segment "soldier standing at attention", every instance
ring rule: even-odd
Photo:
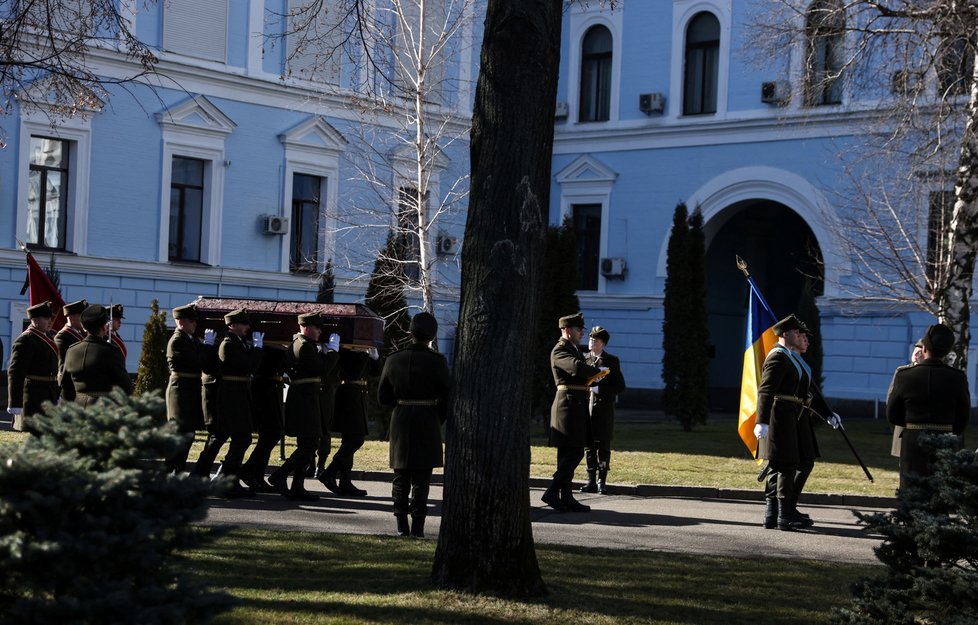
[[[59,360],[58,379],[60,384],[64,366],[64,361],[68,348],[84,339],[87,334],[82,324],[81,313],[88,307],[88,303],[85,299],[64,305],[63,312],[67,320],[66,325],[55,335],[54,340],[59,349]]]
[[[551,366],[557,391],[551,408],[550,431],[550,446],[557,448],[557,466],[550,485],[542,496],[542,501],[557,511],[589,512],[590,507],[578,502],[572,495],[572,480],[577,467],[583,458],[587,435],[590,390],[587,384],[587,380],[601,371],[598,367],[587,364],[579,347],[585,324],[583,316],[579,313],[559,318],[561,336],[551,353]]]
[[[197,327],[198,317],[196,308],[193,304],[174,308],[171,313],[177,325],[167,344],[166,353],[167,362],[170,373],[166,390],[167,420],[176,422],[179,432],[185,436],[185,440],[173,456],[166,460],[169,471],[178,472],[184,470],[196,431],[204,429],[202,379],[203,370],[213,368],[216,357],[214,346],[216,332],[212,329],[205,329],[203,342],[193,336]]]
[[[120,304],[116,304],[111,306],[111,324],[112,326],[110,335],[112,344],[116,346],[122,354],[124,360],[127,359],[127,349],[125,344],[118,332],[121,327],[124,316],[124,307]]]
[[[900,426],[893,426],[893,430],[891,448],[891,456],[898,458],[901,456],[901,449],[902,443],[901,439],[904,428]],[[918,340],[914,345],[911,353],[909,366],[915,365],[920,363],[923,359],[922,351],[923,347],[922,341]]]
[[[81,314],[82,323],[88,333],[85,339],[69,348],[65,358],[62,385],[62,394],[64,399],[75,402],[82,406],[87,406],[106,396],[116,387],[122,388],[129,395],[132,391],[133,385],[125,367],[125,362],[120,352],[107,342],[109,314],[108,308],[98,305],[90,305]]]
[[[445,357],[428,346],[437,334],[437,321],[431,313],[421,312],[412,317],[409,330],[413,343],[388,357],[381,373],[378,391],[379,403],[393,407],[390,424],[390,465],[394,473],[392,488],[393,509],[399,536],[423,537],[432,468],[443,466],[441,427],[447,416],[447,399],[451,384],[451,377]],[[411,517],[410,528],[407,521],[409,513]]]
[[[965,372],[943,363],[943,359],[951,352],[955,339],[952,330],[943,324],[930,325],[921,341],[922,359],[918,364],[899,367],[894,374],[887,397],[886,412],[889,423],[902,427],[900,459],[900,489],[908,487],[910,476],[926,477],[932,474],[930,454],[919,446],[920,435],[927,433],[952,433],[960,437],[968,423],[970,415],[970,394]]]
[[[319,444],[323,432],[320,405],[322,380],[337,365],[340,336],[332,333],[326,346],[317,343],[322,333],[322,317],[317,313],[307,313],[298,316],[300,332],[295,336],[291,348],[292,364],[289,390],[286,398],[285,417],[285,435],[296,437],[296,449],[284,463],[269,476],[268,483],[285,498],[300,501],[313,501],[319,498],[305,489],[304,484],[305,475]],[[290,473],[293,477],[290,489],[287,480]]]
[[[8,378],[8,405],[7,412],[13,416],[13,429],[19,431],[25,430],[25,417],[35,415],[41,412],[41,406],[44,401],[56,402],[58,397],[58,387],[57,378],[59,358],[59,348],[48,335],[54,316],[50,301],[27,308],[27,313],[31,323],[28,329],[18,336],[13,343],[7,372]]]
[[[229,498],[244,497],[252,494],[237,482],[243,458],[252,440],[252,415],[251,378],[261,360],[264,333],[253,331],[251,343],[246,337],[250,328],[250,318],[246,309],[238,309],[225,315],[224,319],[228,327],[228,333],[218,349],[218,378],[216,394],[216,417],[209,425],[210,435],[192,473],[201,477],[209,477],[211,467],[222,446],[230,439],[230,445],[223,462],[221,474],[231,480],[231,487],[224,495]]]
[[[626,389],[619,358],[606,351],[605,348],[610,338],[609,332],[600,326],[595,326],[591,331],[589,337],[589,352],[585,358],[587,364],[603,369],[607,368],[610,373],[590,387],[591,391],[587,442],[585,453],[588,480],[580,492],[607,494],[607,477],[610,467],[611,443],[614,429],[615,407],[617,396]]]

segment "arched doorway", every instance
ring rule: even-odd
[[[821,261],[822,252],[810,227],[798,214],[785,205],[775,201],[758,199],[739,201],[716,213],[705,226],[706,241],[707,304],[710,339],[715,351],[710,364],[711,403],[714,410],[735,411],[738,407],[745,340],[746,312],[748,291],[745,278],[735,265],[735,256],[739,255],[747,262],[749,271],[776,315],[782,317],[798,311],[807,277],[811,277],[810,286],[815,295],[822,295],[824,278]]]

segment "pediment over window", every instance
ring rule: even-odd
[[[613,183],[617,177],[617,173],[590,155],[582,155],[558,172],[555,176],[557,182],[561,184],[578,182],[595,183]]]
[[[222,135],[230,134],[238,125],[204,96],[196,94],[176,105],[156,114],[157,119],[161,126],[172,129],[193,130]]]
[[[287,146],[321,150],[333,152],[343,152],[348,143],[344,136],[321,116],[313,116],[279,135],[280,141]]]
[[[48,76],[34,81],[18,92],[17,97],[22,101],[40,107],[59,118],[70,118],[100,112],[104,109],[105,103],[101,96],[105,93],[101,90],[88,88],[79,82],[74,91],[66,91],[64,85],[58,84],[52,77]]]

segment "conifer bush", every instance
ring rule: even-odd
[[[44,414],[31,419],[32,436],[21,446],[0,446],[0,623],[26,625],[134,623],[168,625],[207,623],[231,606],[230,596],[210,591],[192,577],[178,551],[203,545],[217,537],[217,530],[195,524],[205,518],[211,482],[195,477],[169,474],[159,458],[171,456],[179,438],[174,424],[159,424],[165,402],[155,393],[130,398],[118,388],[111,396],[85,408],[72,403],[46,407]]]
[[[138,366],[134,394],[138,395],[154,390],[164,390],[168,382],[169,372],[166,360],[166,347],[172,330],[167,327],[166,320],[166,312],[159,309],[158,301],[154,298],[151,303],[151,314],[144,328],[141,356]]]

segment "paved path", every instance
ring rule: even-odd
[[[534,537],[537,544],[557,544],[624,549],[642,549],[746,557],[773,556],[868,564],[878,564],[872,548],[880,543],[879,538],[865,534],[853,514],[853,510],[874,511],[879,509],[834,505],[809,505],[801,507],[817,521],[815,527],[805,531],[785,532],[760,528],[763,503],[755,501],[674,497],[656,497],[580,495],[579,499],[593,507],[590,513],[559,513],[543,505],[540,499],[542,489],[532,488],[530,492]],[[389,482],[357,481],[357,485],[369,491],[367,497],[355,498],[331,495],[315,480],[307,480],[307,488],[323,496],[318,502],[297,504],[274,494],[264,494],[249,500],[212,499],[208,522],[275,529],[319,532],[392,535],[394,523],[391,511]],[[426,528],[427,538],[436,537],[440,520],[442,488],[432,484],[430,499],[431,509]]]

